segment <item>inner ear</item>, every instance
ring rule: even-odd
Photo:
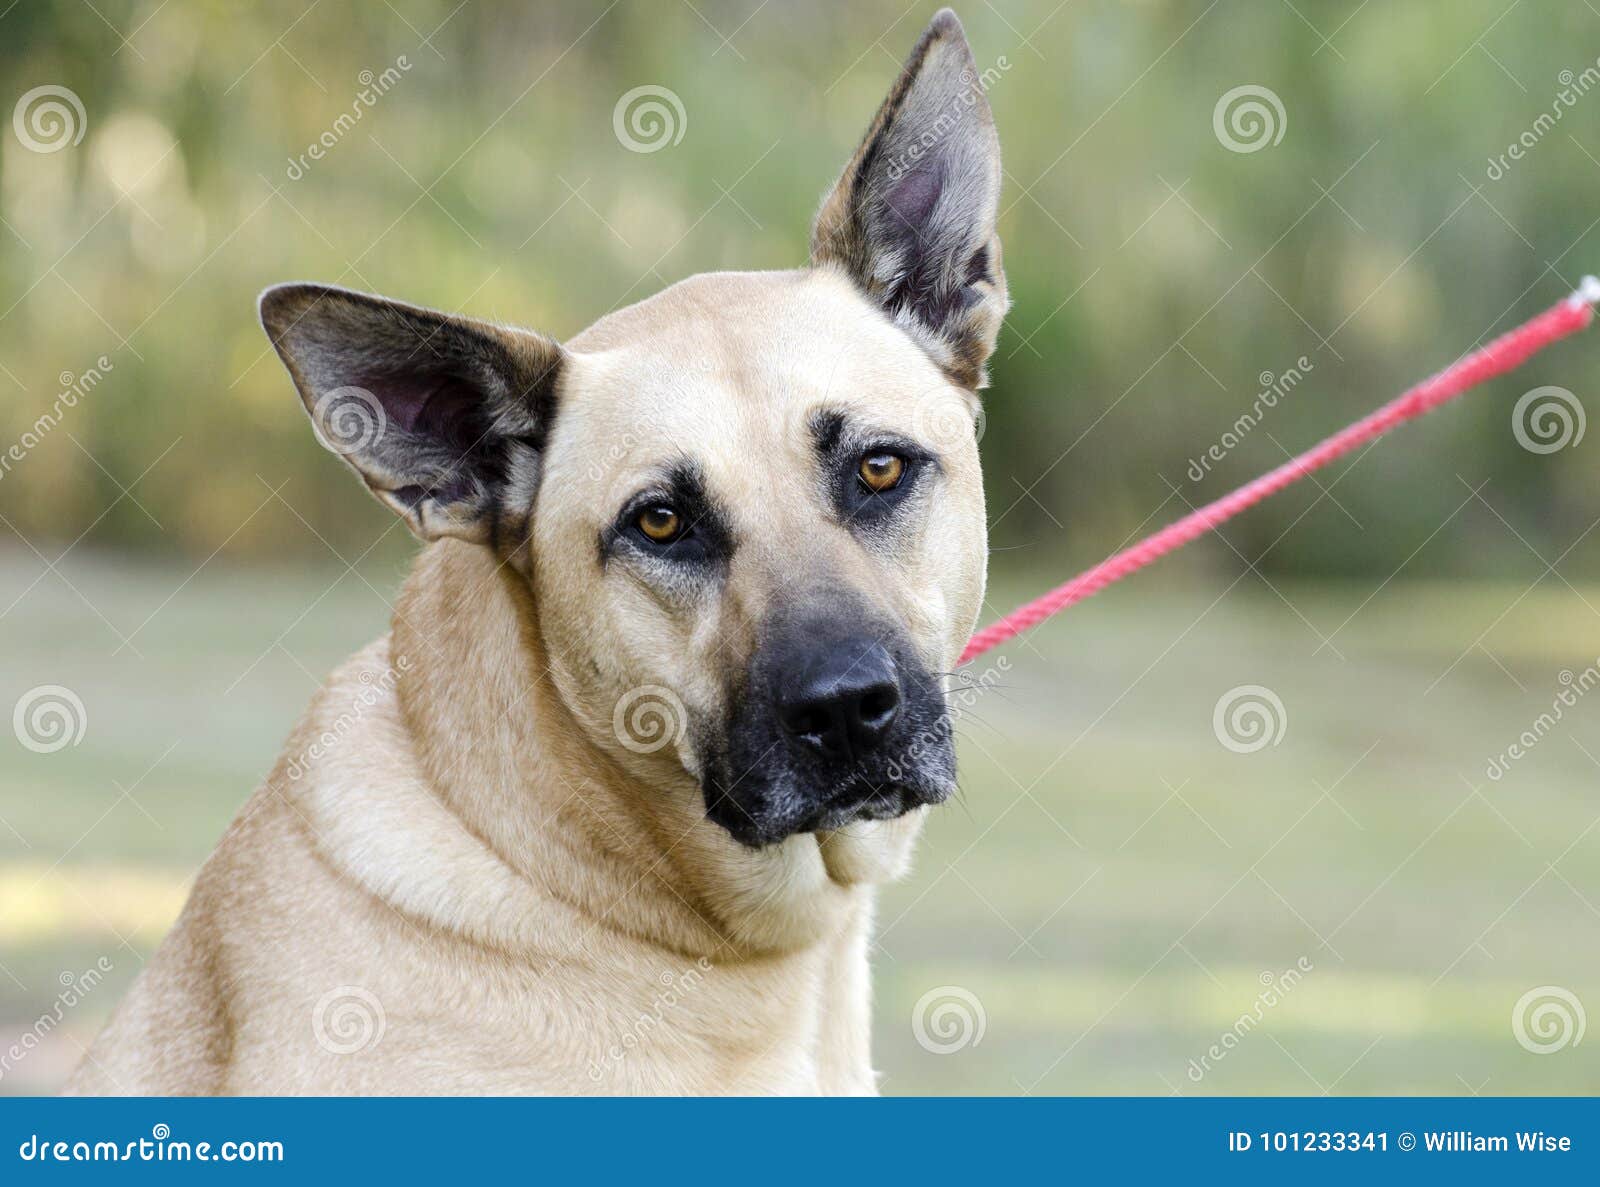
[[[1001,175],[998,140],[985,92],[993,72],[979,74],[958,19],[947,9],[937,14],[918,42],[858,148],[820,209],[812,234],[812,263],[841,269],[898,324],[921,343],[954,381],[973,390],[987,382],[984,368],[1008,304],[996,223]]]
[[[559,346],[543,336],[328,286],[293,283],[269,289],[261,299],[262,322],[295,382],[320,441],[347,461],[379,499],[398,513],[424,539],[451,536],[502,548],[524,542],[540,458],[553,414],[562,358]]]

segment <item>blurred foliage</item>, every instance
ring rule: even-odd
[[[803,261],[808,220],[932,8],[717,0],[521,5],[402,0],[380,5],[64,2],[13,5],[0,20],[0,101],[49,83],[71,88],[87,111],[83,142],[55,153],[28,152],[9,123],[0,137],[0,450],[21,437],[73,376],[104,354],[114,366],[104,382],[0,480],[0,514],[49,556],[77,539],[133,550],[266,558],[404,552],[402,533],[315,442],[252,314],[255,293],[280,278],[318,278],[570,335],[599,315],[698,270],[790,267]],[[990,93],[1006,155],[1004,238],[1014,309],[994,362],[985,445],[997,564],[1082,562],[1268,466],[1560,295],[1600,256],[1592,200],[1600,158],[1600,93],[1585,94],[1497,181],[1487,166],[1555,103],[1561,70],[1580,72],[1600,55],[1600,15],[1581,4],[1477,2],[1399,5],[1008,0],[962,10],[980,69],[1005,63]],[[1577,341],[1461,408],[1377,446],[1327,498],[1308,487],[1256,512],[1182,564],[1234,570],[1265,552],[1262,569],[1387,575],[1391,570],[1536,574],[1600,515],[1599,439],[1543,457],[1518,447],[1510,430],[1514,397],[1542,383],[1586,393],[1594,342]],[[670,87],[688,114],[682,142],[647,155],[625,150],[611,128],[618,96],[643,83]],[[1218,97],[1245,83],[1271,88],[1285,107],[1282,141],[1247,154],[1227,151],[1211,127]],[[1200,483],[1185,471],[1255,401],[1261,372],[1281,373],[1303,355],[1314,365],[1306,380]],[[356,104],[363,70],[380,74],[404,57],[409,68],[298,180],[290,164]],[[1563,563],[1564,572],[1600,571],[1600,538],[1588,537]]]

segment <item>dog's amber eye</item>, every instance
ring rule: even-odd
[[[664,505],[650,506],[642,511],[637,518],[638,529],[650,540],[657,543],[669,543],[680,535],[682,528],[681,517],[672,507]]]
[[[895,453],[870,453],[863,457],[858,468],[858,475],[868,490],[875,493],[881,493],[892,489],[898,485],[904,473],[905,467],[904,459]]]

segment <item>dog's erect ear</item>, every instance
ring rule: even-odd
[[[378,498],[400,514],[420,538],[451,536],[494,546],[513,545],[530,509],[541,449],[552,418],[562,355],[559,345],[535,333],[496,326],[347,290],[312,284],[283,284],[267,290],[259,300],[262,323],[297,386],[320,441],[352,466]]]
[[[840,267],[886,312],[924,345],[954,381],[973,390],[986,384],[984,364],[993,348],[1008,302],[995,226],[1001,178],[998,140],[981,79],[958,18],[948,8],[938,13],[923,34],[857,150],[823,204],[812,231],[812,264]]]

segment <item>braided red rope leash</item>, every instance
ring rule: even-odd
[[[1515,368],[1552,343],[1590,325],[1600,298],[1600,281],[1590,275],[1570,297],[1420,383],[1382,407],[1265,474],[1181,518],[973,634],[958,661],[964,663],[1034,627],[1046,619],[1148,565],[1296,481],[1405,422],[1417,418],[1494,377]]]

